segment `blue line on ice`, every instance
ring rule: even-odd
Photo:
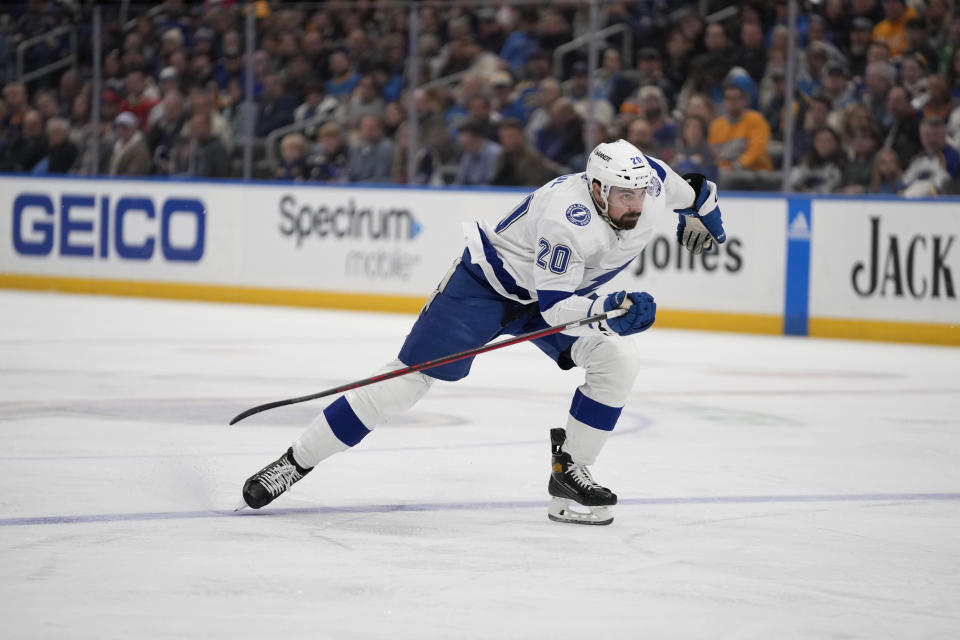
[[[450,511],[541,508],[547,504],[547,500],[527,501],[399,504],[287,508],[268,508],[262,511],[245,510],[240,512],[224,510],[124,513],[0,518],[0,527],[19,526],[149,521],[154,520],[180,520],[206,518],[239,517],[256,517],[273,515],[348,514],[381,513],[404,511]],[[703,504],[805,503],[828,502],[909,502],[960,501],[960,493],[876,493],[872,494],[837,494],[730,496],[704,496],[621,499],[617,506],[641,506]]]

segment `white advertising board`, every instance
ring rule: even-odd
[[[906,322],[960,324],[960,205],[955,201],[839,200],[825,199],[813,201],[809,316],[813,318],[836,318]]]
[[[782,198],[722,198],[720,203],[728,240],[714,252],[694,256],[676,242],[675,229],[667,229],[656,235],[641,257],[610,284],[616,288],[647,291],[654,295],[659,308],[737,313],[782,315],[786,259],[785,255],[786,201]]]
[[[523,191],[440,190],[189,182],[0,178],[0,273],[95,278],[426,297],[463,249],[462,224],[476,219],[499,220],[518,203]],[[782,199],[725,199],[724,214],[729,240],[715,253],[694,257],[676,243],[673,228],[662,230],[640,259],[614,282],[617,287],[652,291],[661,305],[678,309],[777,314],[782,303],[785,206]]]
[[[397,188],[347,188],[273,184],[255,185],[190,182],[9,178],[0,178],[0,272],[11,274],[195,283],[200,284],[427,296],[463,247],[461,223],[481,217],[497,221],[522,197],[519,192],[438,191]]]

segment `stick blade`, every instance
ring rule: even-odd
[[[253,407],[242,412],[233,418],[229,423],[230,427],[238,422],[267,408],[267,405],[261,405],[259,406]]]

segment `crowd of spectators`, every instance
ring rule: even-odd
[[[0,17],[0,52],[8,62],[0,71],[0,170],[45,173],[240,177],[248,131],[254,134],[256,177],[311,182],[408,182],[433,185],[538,185],[556,175],[584,170],[589,144],[623,138],[682,172],[697,171],[733,189],[779,189],[787,157],[792,167],[785,179],[793,191],[821,193],[896,193],[910,196],[960,192],[960,10],[952,0],[800,0],[796,92],[787,95],[787,1],[746,0],[734,11],[708,12],[729,3],[641,0],[601,3],[601,26],[626,25],[630,41],[620,31],[601,42],[597,67],[589,74],[585,47],[573,52],[554,67],[556,48],[589,32],[588,3],[545,2],[540,8],[500,1],[424,4],[418,8],[418,69],[408,64],[408,9],[401,4],[364,0],[296,5],[286,3],[170,0],[150,6],[103,4],[101,91],[93,96],[91,4],[67,0],[27,0],[7,4]],[[27,71],[66,57],[69,37],[49,34],[60,25],[73,25],[80,41],[78,61],[70,68],[20,82],[13,70],[14,51],[24,41]],[[244,19],[246,10],[255,11],[257,37],[252,58],[254,110],[246,108]],[[788,117],[796,128],[790,149],[783,142]],[[411,129],[416,130],[415,162],[408,163]],[[100,122],[91,124],[93,100],[99,101]],[[416,103],[416,128],[407,120],[411,102]]]

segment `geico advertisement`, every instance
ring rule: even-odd
[[[746,198],[724,198],[721,193],[720,203],[727,240],[712,251],[695,256],[677,242],[675,225],[656,233],[641,255],[607,287],[648,291],[663,308],[682,310],[720,311],[779,315],[783,312],[785,259],[786,204],[784,199]]]
[[[284,186],[271,185],[250,190],[244,200],[259,213],[248,216],[243,238],[245,263],[244,274],[250,284],[339,291],[376,292],[426,297],[464,247],[462,223],[480,217],[497,220],[522,198],[521,194],[439,191],[398,188],[351,188]]]
[[[210,206],[219,199],[188,184],[112,181],[0,178],[0,272],[84,277],[95,276],[138,279],[169,279],[192,280],[202,276],[223,276],[230,266],[224,260],[230,252],[217,251],[215,239],[221,215]]]
[[[865,319],[960,324],[960,206],[957,202],[862,200],[814,200],[812,214],[811,272],[809,313],[811,317]]]

